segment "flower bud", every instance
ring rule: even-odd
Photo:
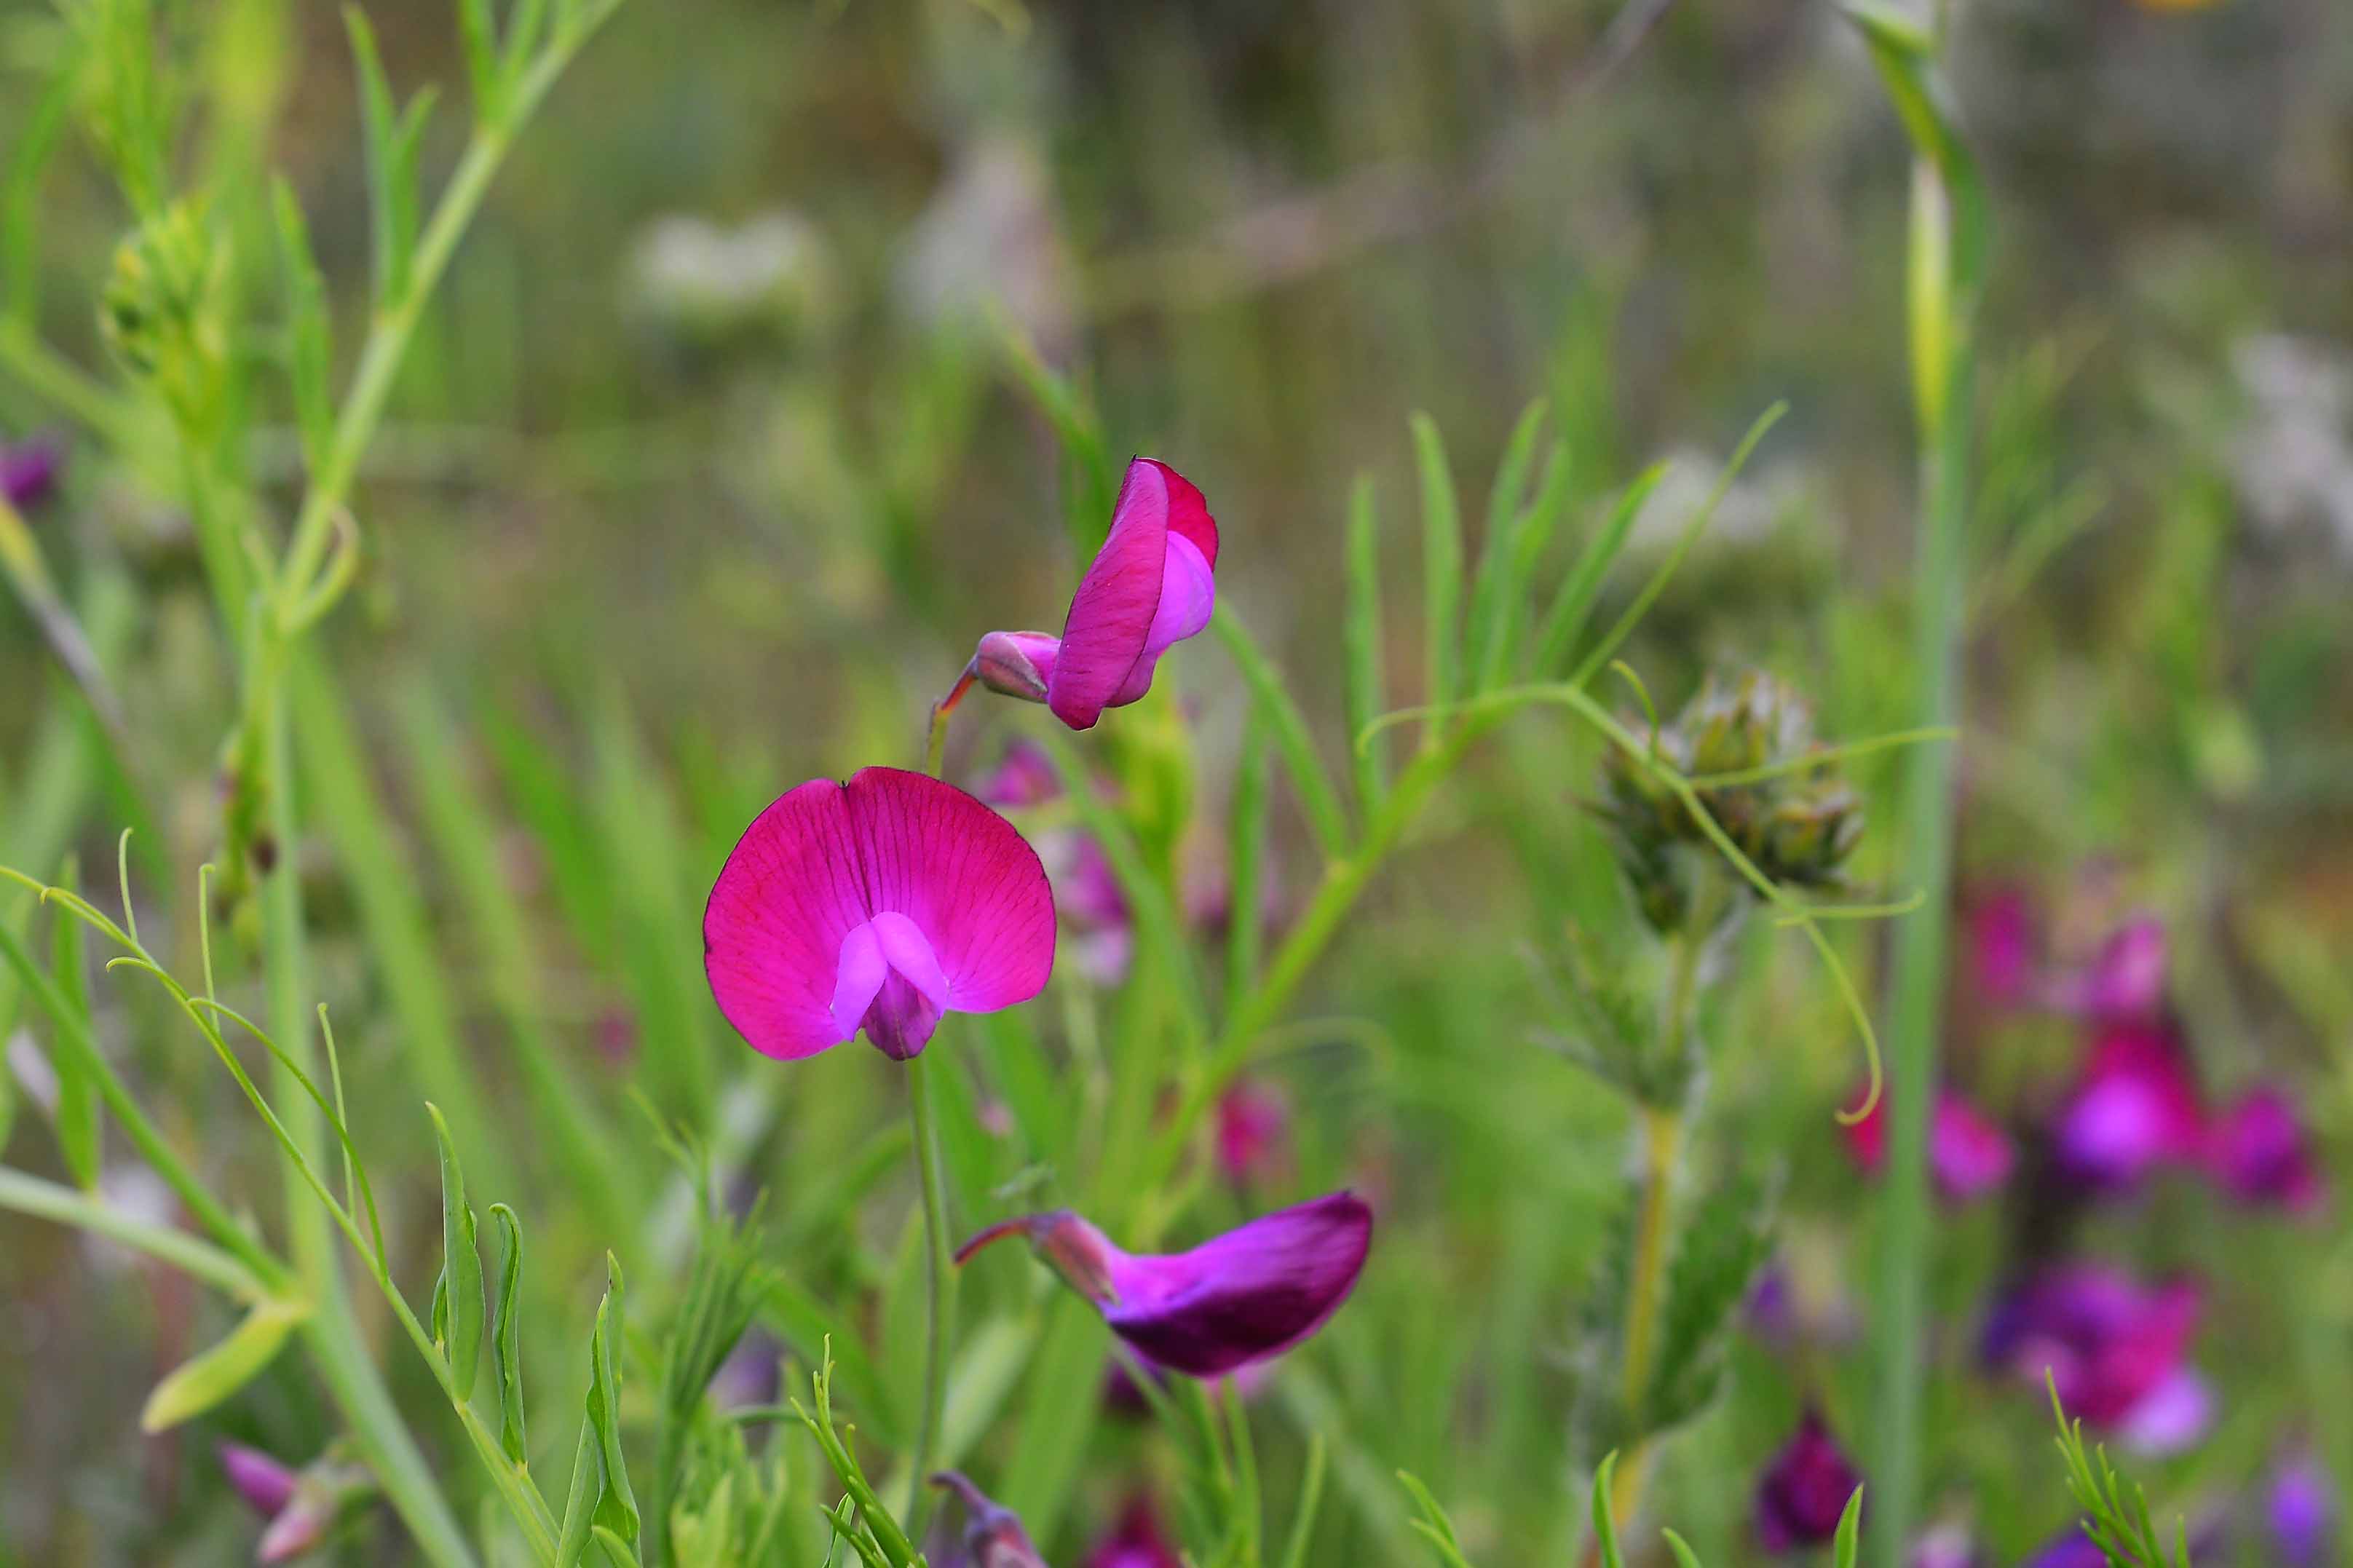
[[[1023,631],[987,633],[980,641],[971,664],[973,677],[990,690],[1024,700],[1044,703],[1059,649],[1060,640],[1047,634]]]

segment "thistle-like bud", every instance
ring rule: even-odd
[[[1650,738],[1658,760],[1692,782],[1701,805],[1736,847],[1771,880],[1802,888],[1835,887],[1864,824],[1860,798],[1831,764],[1802,763],[1816,748],[1810,705],[1791,689],[1759,672],[1748,672],[1728,680],[1713,677],[1682,713]],[[1638,759],[1614,749],[1604,758],[1605,814],[1614,830],[1621,859],[1647,921],[1662,932],[1681,930],[1692,914],[1695,855],[1715,855],[1707,835],[1680,797]]]

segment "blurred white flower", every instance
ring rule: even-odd
[[[2263,530],[2280,536],[2317,531],[2339,557],[2353,563],[2353,441],[2348,441],[2348,423],[2353,423],[2353,366],[2345,352],[2330,344],[2278,333],[2245,337],[2232,346],[2233,369],[2249,403],[2248,416],[2231,446],[2231,459],[2241,499],[2250,517]]]
[[[629,253],[628,278],[631,300],[640,313],[691,342],[709,342],[748,330],[819,328],[830,318],[837,291],[829,249],[814,226],[795,213],[776,210],[733,228],[691,215],[670,215],[658,219],[639,237]]]
[[[902,246],[895,280],[902,306],[914,320],[933,327],[968,323],[998,307],[1013,319],[1050,363],[1064,356],[1075,334],[1071,262],[1059,226],[1048,170],[1033,147],[1008,136],[980,138],[963,151],[952,174],[913,226]]]

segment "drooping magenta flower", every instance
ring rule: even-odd
[[[1082,1568],[1183,1568],[1183,1559],[1164,1532],[1157,1513],[1148,1498],[1140,1494],[1130,1499],[1123,1508],[1111,1532],[1099,1542],[1085,1558]]]
[[[2159,1164],[2197,1161],[2205,1151],[2205,1113],[2182,1039],[2169,1021],[2110,1024],[2094,1037],[2076,1082],[2057,1110],[2051,1130],[2057,1167],[2062,1175],[2104,1193],[2126,1193]]]
[[[2112,1428],[2143,1451],[2170,1452],[2196,1441],[2211,1415],[2211,1398],[2187,1356],[2201,1312],[2198,1289],[2185,1281],[2147,1288],[2116,1271],[2094,1265],[2056,1268],[2032,1279],[1997,1306],[1985,1326],[1980,1346],[1986,1363],[2039,1391],[2047,1373],[2067,1414],[2093,1426]]]
[[[1059,720],[1075,731],[1092,729],[1105,709],[1134,702],[1148,690],[1157,662],[1168,647],[1206,629],[1214,607],[1219,531],[1200,491],[1166,463],[1139,457],[1130,462],[1115,504],[1109,534],[1076,590],[1060,638],[1040,632],[992,632],[983,638],[955,690],[941,705],[949,709],[971,681],[1023,700],[1044,702]]]
[[[1038,856],[1009,823],[969,795],[923,774],[871,766],[846,782],[811,780],[779,797],[754,820],[729,857],[711,894],[704,919],[707,976],[722,1013],[756,1050],[785,1060],[812,1056],[864,1032],[876,1047],[897,1060],[919,1054],[944,1012],[992,1012],[1027,1001],[1043,989],[1052,968],[1056,935],[1051,891]]]
[[[1950,1201],[1966,1202],[1997,1189],[2008,1180],[2015,1163],[2015,1152],[2008,1133],[1956,1090],[1942,1089],[1934,1103],[1930,1137],[1930,1165],[1939,1193]],[[1844,1128],[1851,1152],[1866,1172],[1875,1175],[1885,1163],[1885,1101],[1883,1097],[1863,1119]]]
[[[1767,1552],[1780,1552],[1822,1545],[1832,1539],[1842,1513],[1862,1479],[1831,1434],[1820,1409],[1809,1405],[1792,1436],[1763,1470],[1755,1490],[1755,1527],[1759,1543]]]
[[[36,437],[17,444],[0,443],[0,492],[12,509],[27,510],[43,500],[54,489],[63,458],[59,448],[48,439]]]
[[[955,1256],[959,1265],[993,1240],[1018,1233],[1076,1289],[1098,1307],[1109,1327],[1152,1363],[1198,1378],[1216,1378],[1278,1355],[1315,1333],[1351,1293],[1366,1258],[1373,1220],[1371,1209],[1352,1193],[1344,1191],[1260,1217],[1184,1253],[1133,1256],[1117,1248],[1093,1225],[1066,1210],[1001,1221],[969,1239]]]
[[[928,1551],[925,1555],[942,1568],[1046,1568],[1042,1559],[1018,1516],[992,1500],[959,1471],[941,1471],[930,1477],[932,1484],[955,1493],[965,1507],[966,1525],[961,1542],[946,1551]]]
[[[2251,1205],[2276,1205],[2295,1214],[2310,1214],[2326,1203],[2326,1187],[2301,1121],[2289,1099],[2276,1089],[2262,1088],[2246,1094],[2218,1117],[2210,1135],[2209,1162],[2217,1180],[2236,1200]]]

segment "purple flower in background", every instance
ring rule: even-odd
[[[2335,1510],[2333,1495],[2325,1471],[2307,1455],[2290,1460],[2273,1475],[2263,1500],[2266,1529],[2279,1562],[2290,1568],[2316,1568],[2329,1558]]]
[[[1932,1111],[1930,1160],[1938,1192],[1952,1202],[1966,1202],[1997,1189],[2008,1180],[2015,1163],[2015,1152],[2008,1133],[1957,1091],[1940,1089]],[[1866,1172],[1876,1175],[1885,1161],[1885,1100],[1883,1096],[1865,1117],[1844,1129],[1852,1153]]]
[[[1051,893],[1039,858],[1010,824],[971,795],[923,774],[871,766],[844,784],[818,779],[788,791],[758,816],[732,852],[711,894],[704,921],[707,974],[721,1012],[756,1050],[786,1060],[813,1055],[852,1038],[861,1028],[885,1055],[902,1060],[921,1052],[945,1011],[992,1012],[1027,1001],[1043,989],[1052,967],[1056,934]]]
[[[1808,1406],[1794,1435],[1766,1467],[1755,1491],[1755,1524],[1759,1543],[1768,1552],[1780,1552],[1824,1544],[1831,1540],[1842,1513],[1862,1479],[1831,1433],[1818,1407]]]
[[[1928,1529],[1915,1538],[1908,1559],[1909,1568],[1980,1568],[1984,1558],[1976,1549],[1968,1529],[1959,1524],[1944,1524]]]
[[[2047,1373],[2067,1414],[2096,1427],[2113,1427],[2136,1447],[2159,1452],[2175,1450],[2197,1440],[2211,1415],[2211,1401],[2201,1378],[2185,1362],[2201,1310],[2196,1288],[2181,1281],[2148,1289],[2120,1273],[2093,1265],[2058,1268],[2037,1277],[1996,1307],[1986,1324],[1980,1346],[1987,1363],[2039,1390]]]
[[[1168,1542],[1150,1500],[1140,1495],[1130,1500],[1121,1511],[1113,1531],[1090,1552],[1082,1568],[1184,1568],[1181,1556]]]
[[[2030,895],[2021,889],[2005,885],[1972,904],[1966,917],[1969,959],[1968,973],[1981,999],[1998,1006],[2016,1006],[2027,1003],[2034,994],[2040,961],[2041,939],[2036,908]]]
[[[1219,1168],[1228,1179],[1238,1185],[1268,1175],[1285,1162],[1290,1114],[1285,1100],[1270,1088],[1245,1080],[1235,1083],[1222,1094],[1217,1105],[1216,1156]]]
[[[2105,1568],[2106,1559],[2103,1552],[2079,1526],[2071,1526],[2067,1533],[2052,1542],[2027,1559],[2021,1568]]]
[[[969,1239],[955,1256],[960,1265],[984,1246],[1005,1236],[1021,1233],[1071,1287],[1097,1305],[1109,1327],[1154,1363],[1202,1379],[1222,1376],[1283,1352],[1318,1331],[1351,1293],[1368,1253],[1373,1213],[1356,1194],[1343,1191],[1261,1217],[1182,1254],[1127,1255],[1079,1215],[1057,1211],[998,1222]]]
[[[2065,1177],[2104,1192],[2127,1192],[2158,1164],[2196,1161],[2205,1151],[2204,1112],[2181,1040],[2169,1022],[2109,1025],[2096,1036],[2074,1085],[2056,1113],[2052,1131],[2058,1168]]]
[[[2215,1177],[2234,1198],[2250,1205],[2276,1205],[2296,1214],[2309,1214],[2326,1203],[2327,1191],[2305,1129],[2289,1098],[2277,1089],[2263,1088],[2249,1092],[2217,1118],[2210,1135],[2209,1160]]]
[[[298,1474],[259,1450],[230,1442],[222,1442],[216,1452],[232,1487],[266,1523],[256,1550],[256,1561],[263,1565],[281,1564],[323,1542],[346,1507],[372,1489],[365,1470],[324,1458]]]
[[[54,489],[63,457],[58,446],[46,438],[35,437],[17,444],[0,443],[0,492],[13,509],[27,510],[42,501]]]
[[[264,1451],[225,1440],[217,1445],[216,1455],[233,1489],[265,1521],[275,1517],[292,1500],[299,1480],[294,1472]]]
[[[1060,777],[1044,749],[1033,741],[1018,737],[1008,745],[996,769],[987,775],[976,793],[984,802],[1001,810],[1019,810],[1049,804],[1061,797],[1063,791]]]
[[[2163,1005],[2168,973],[2166,934],[2161,921],[2145,915],[2128,921],[2109,936],[2089,966],[2077,973],[2059,979],[2051,988],[2051,1001],[2058,1008],[2099,1023],[2155,1020]]]
[[[1200,491],[1168,465],[1140,457],[1130,462],[1116,501],[1109,534],[1075,593],[1060,638],[1037,632],[993,632],[984,637],[956,688],[941,706],[951,709],[973,680],[1006,695],[1043,703],[1072,730],[1091,730],[1105,709],[1133,703],[1147,692],[1158,660],[1167,648],[1204,630],[1214,609],[1219,531]]]
[[[927,1550],[926,1556],[942,1568],[1046,1568],[1042,1559],[1018,1516],[992,1500],[959,1471],[941,1471],[930,1477],[932,1484],[955,1493],[965,1506],[966,1525],[961,1542],[952,1548]]]

